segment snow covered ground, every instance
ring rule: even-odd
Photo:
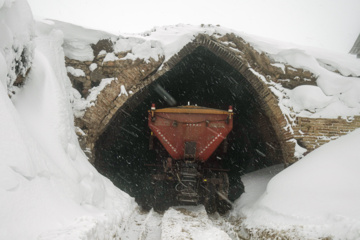
[[[245,218],[244,225],[248,228],[256,228],[258,232],[265,229],[268,233],[270,228],[276,232],[286,231],[291,236],[303,239],[312,239],[330,237],[334,239],[360,239],[360,233],[360,190],[357,184],[360,180],[360,176],[357,171],[360,166],[360,152],[359,148],[360,136],[360,128],[351,133],[327,144],[312,152],[296,163],[278,174],[269,182],[263,195],[250,205],[245,206],[237,211]]]
[[[263,194],[270,179],[278,173],[283,170],[283,165],[281,164],[244,175],[242,178],[246,191],[236,202],[232,211],[228,215],[221,216],[217,213],[209,215],[206,212],[204,206],[181,206],[173,207],[161,214],[157,213],[152,210],[148,213],[142,212],[136,208],[123,226],[121,233],[121,239],[130,240],[135,240],[139,239],[148,240],[159,239],[170,240],[174,239],[213,240],[224,240],[228,239],[237,240],[244,238],[246,239],[249,235],[245,226],[241,224],[240,219],[244,216],[239,216],[242,212],[243,206],[250,206]]]
[[[203,27],[186,25],[159,27],[142,35],[116,36],[103,32],[90,30],[63,23],[50,21],[35,24],[29,7],[25,0],[0,0],[0,191],[0,239],[158,239],[160,235],[164,239],[237,239],[238,228],[252,229],[253,236],[260,236],[265,231],[292,233],[293,237],[313,239],[330,236],[336,239],[360,239],[360,193],[357,185],[360,181],[360,176],[357,171],[360,167],[360,130],[330,142],[283,171],[277,166],[244,176],[246,192],[234,205],[234,209],[226,219],[207,215],[202,206],[191,208],[171,208],[162,215],[152,212],[146,214],[139,212],[133,199],[113,185],[110,181],[99,174],[87,160],[78,143],[73,123],[74,114],[71,103],[76,98],[65,68],[64,59],[65,54],[84,60],[93,57],[88,45],[103,37],[114,38],[117,42],[117,51],[131,50],[127,58],[164,56],[168,59],[199,33],[224,34],[233,30],[212,26]],[[266,51],[280,68],[284,63],[310,70],[319,76],[317,87],[298,87],[291,91],[272,86],[281,98],[283,109],[301,116],[318,117],[349,117],[360,114],[360,63],[353,56],[273,41],[238,33],[260,51]],[[25,73],[32,66],[24,86],[20,88],[12,86],[17,74]],[[334,68],[342,74],[334,73]]]
[[[147,240],[162,239],[166,240],[179,239],[209,240],[228,239],[237,239],[235,238],[231,238],[228,233],[221,229],[215,216],[208,216],[203,205],[199,206],[185,206],[173,207],[161,214],[157,213],[152,210],[150,212],[146,213],[138,211],[134,211],[124,226],[121,239],[128,240],[136,240],[140,239]],[[232,231],[230,234],[233,236],[237,236],[236,232]]]

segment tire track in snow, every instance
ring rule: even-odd
[[[231,240],[230,236],[225,232],[217,227],[213,223],[209,218],[203,205],[197,206],[173,207],[166,211],[162,219],[161,240],[181,240],[185,239],[200,240]]]
[[[214,215],[209,216],[210,219],[213,223],[215,225],[220,229],[226,232],[232,240],[241,240],[248,239],[247,233],[241,226],[241,224],[240,219],[230,218],[228,216],[224,217],[220,216],[218,213],[212,214]]]
[[[130,216],[126,222],[123,227],[122,233],[120,235],[120,240],[154,240],[161,239],[161,222],[162,216],[152,210],[150,212],[146,213],[138,209],[136,209]]]
[[[228,221],[222,218],[220,215],[216,214],[208,216],[203,205],[198,206],[185,206],[171,207],[161,215],[152,210],[146,214],[138,209],[133,212],[123,226],[123,230],[120,236],[121,240],[190,240],[240,240],[233,225]]]

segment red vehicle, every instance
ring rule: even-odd
[[[231,204],[228,199],[229,185],[227,170],[222,168],[221,159],[213,155],[216,150],[226,153],[227,149],[227,136],[231,131],[233,127],[233,111],[231,105],[227,111],[190,105],[184,106],[160,109],[156,109],[154,103],[148,114],[148,125],[151,130],[150,145],[150,149],[155,149],[157,156],[156,164],[148,164],[148,166],[153,167],[154,171],[151,175],[154,192],[151,195],[148,202],[151,207],[158,211],[164,210],[171,205],[178,204],[204,204],[207,211],[212,212],[216,211],[225,212],[231,208]]]

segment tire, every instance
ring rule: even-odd
[[[228,176],[226,172],[222,172],[218,173],[218,178],[222,179],[222,184],[218,186],[217,190],[219,194],[217,194],[217,211],[222,215],[228,212],[232,207],[232,205],[229,199],[228,200],[229,186],[229,180]]]
[[[154,184],[154,188],[153,203],[153,207],[156,212],[160,212],[164,211],[164,192],[164,186],[163,181],[155,181]]]
[[[205,199],[205,203],[204,203],[206,211],[208,214],[212,214],[216,212],[217,208],[216,199],[217,199],[216,195],[217,195],[215,191],[215,187],[213,183],[208,183],[206,187],[208,191],[207,192]]]
[[[232,204],[227,201],[222,199],[218,199],[217,204],[217,210],[219,214],[223,215],[227,213],[228,211],[232,209]]]
[[[152,207],[153,209],[154,197],[154,190],[153,185],[151,182],[151,177],[147,177],[142,183],[141,194],[137,194],[137,195],[135,198],[136,201],[142,209],[144,211],[149,211]]]
[[[243,193],[245,192],[245,188],[243,183],[240,179],[230,185],[229,192],[229,199],[232,203],[233,202],[239,198],[242,194]]]
[[[169,208],[173,203],[174,196],[174,192],[171,186],[172,186],[171,182],[165,181],[156,181],[154,184],[153,206],[153,207],[156,212],[163,212]]]

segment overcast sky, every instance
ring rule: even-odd
[[[348,53],[360,32],[360,0],[215,0],[130,0],[126,1],[118,0],[28,0],[35,17],[54,19],[77,24],[88,28],[99,29],[117,34],[126,33],[137,33],[149,30],[155,26],[173,25],[180,23],[197,25],[202,24],[216,24],[239,31],[285,41],[329,49]]]

